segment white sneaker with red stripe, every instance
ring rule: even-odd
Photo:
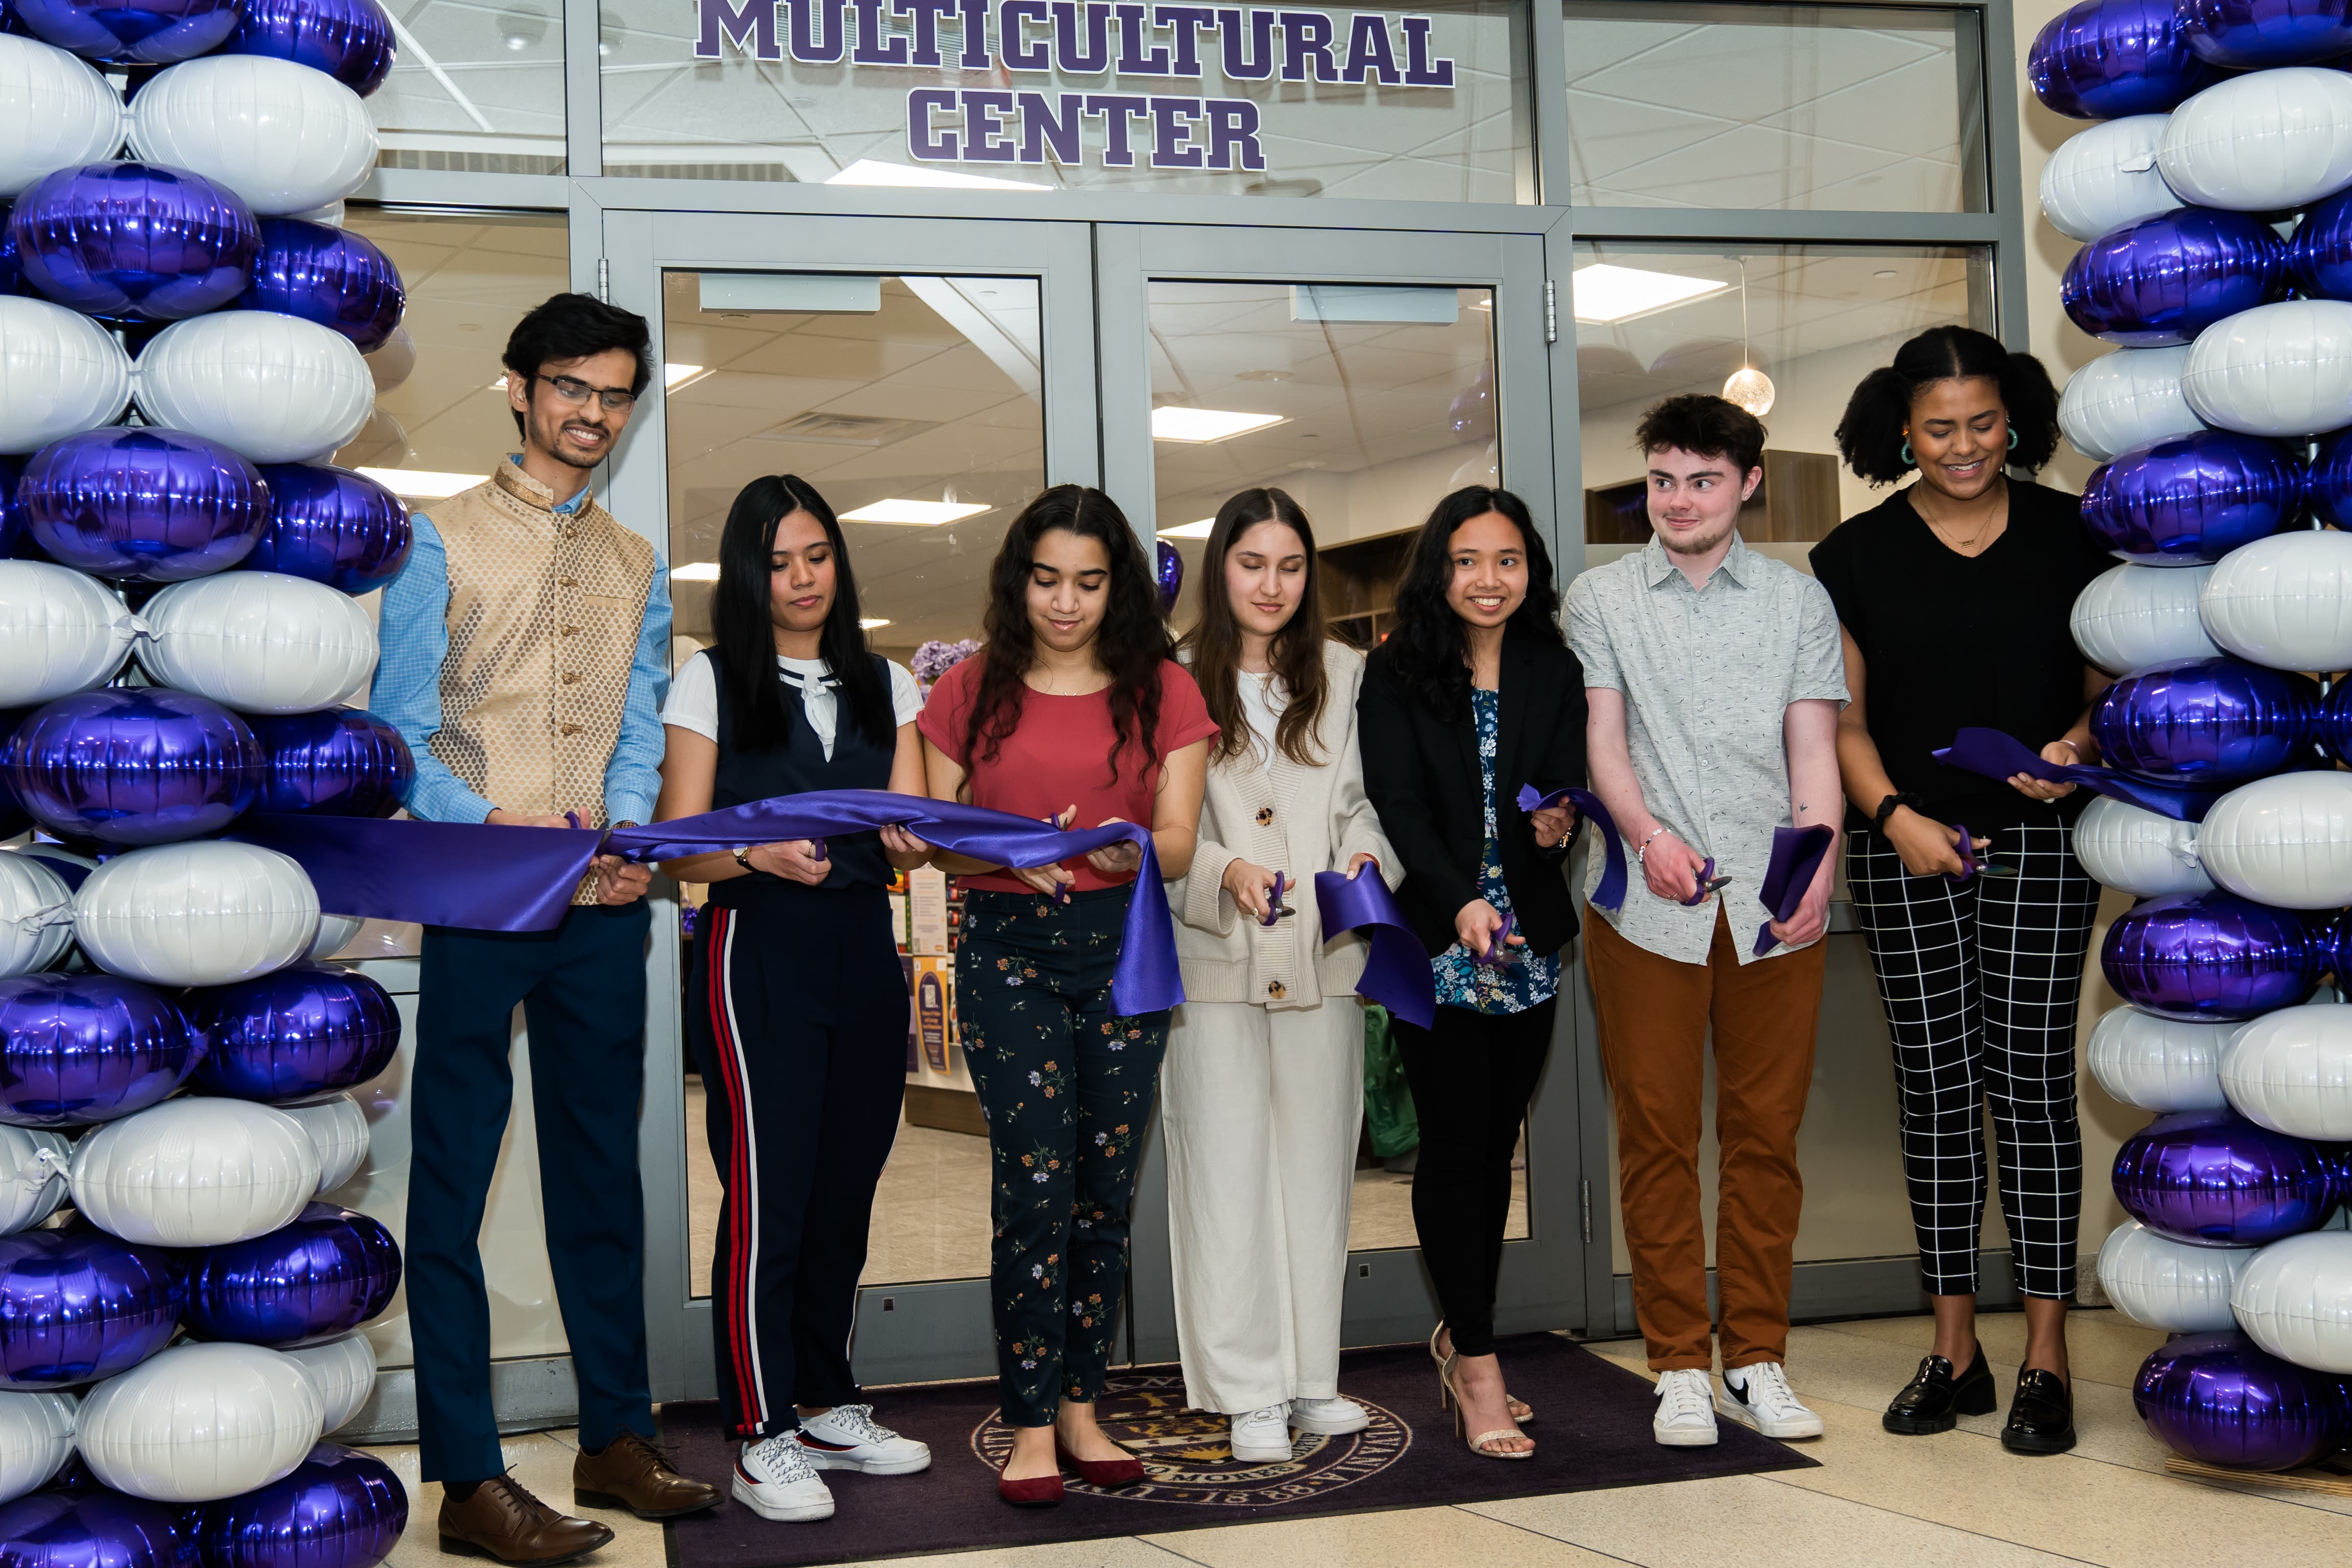
[[[844,1469],[880,1476],[910,1474],[929,1468],[932,1458],[927,1444],[903,1436],[874,1421],[870,1404],[836,1405],[820,1416],[803,1421],[797,1433],[797,1443],[816,1469]]]
[[[734,1500],[765,1519],[781,1521],[811,1521],[831,1518],[835,1511],[835,1500],[804,1452],[788,1434],[743,1444],[734,1468],[731,1489]]]

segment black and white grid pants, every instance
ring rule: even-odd
[[[1867,829],[1850,835],[1846,868],[1856,912],[1864,931],[1894,1044],[1901,1151],[1925,1287],[1932,1294],[1973,1294],[1979,1288],[1978,1250],[1987,1184],[1981,1105],[1989,1106],[1997,1134],[2001,1205],[2022,1295],[2064,1299],[2074,1291],[2083,1158],[2075,1097],[2076,1022],[2084,962],[2101,890],[2073,855],[2069,826],[2034,824],[1995,830],[1985,858],[2019,868],[2018,877],[1978,876],[1963,883],[1908,874],[1887,839]]]

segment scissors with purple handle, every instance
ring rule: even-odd
[[[1680,901],[1686,907],[1696,907],[1730,882],[1732,879],[1728,876],[1717,876],[1716,871],[1716,859],[1711,856],[1706,858],[1696,879],[1696,884],[1694,894],[1689,898]]]
[[[1272,927],[1278,920],[1294,916],[1297,910],[1284,905],[1284,893],[1296,886],[1288,882],[1284,873],[1277,869],[1268,894],[1268,911],[1261,919],[1261,926]]]
[[[1946,874],[1948,879],[1958,883],[1965,883],[1978,875],[2013,877],[2020,875],[2018,868],[1992,860],[1990,857],[1980,862],[1977,858],[1973,839],[1965,825],[1955,822],[1952,826],[1958,837],[1955,848],[1962,866],[1960,872]]]
[[[1505,912],[1501,923],[1492,935],[1486,952],[1472,955],[1474,963],[1489,967],[1501,967],[1515,961],[1515,955],[1507,947],[1507,942],[1514,931],[1516,921],[1515,912]]]

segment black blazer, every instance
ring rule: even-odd
[[[1454,718],[1440,718],[1403,686],[1391,648],[1385,644],[1370,654],[1359,700],[1360,742],[1366,790],[1406,874],[1397,900],[1433,956],[1456,942],[1454,918],[1463,906],[1481,897],[1477,879],[1484,839],[1484,802],[1474,720],[1466,709]],[[1579,929],[1574,900],[1561,870],[1568,848],[1538,846],[1529,818],[1516,804],[1519,787],[1531,783],[1540,791],[1585,784],[1586,699],[1581,666],[1570,649],[1514,625],[1507,626],[1500,657],[1496,823],[1503,868],[1528,952],[1553,954],[1573,939]]]

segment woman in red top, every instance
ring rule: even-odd
[[[1100,1431],[1093,1414],[1109,1359],[1123,1286],[1133,1180],[1169,1026],[1168,1012],[1116,1016],[1108,994],[1140,849],[1124,842],[1072,863],[1015,871],[944,854],[936,864],[962,879],[965,914],[955,977],[961,1040],[988,1121],[993,1177],[992,1306],[1000,1363],[1002,1416],[1015,1436],[998,1489],[1006,1501],[1033,1506],[1059,1501],[1066,1458],[1093,1485],[1139,1481],[1142,1467]],[[1162,876],[1182,877],[1193,858],[1209,740],[1218,732],[1191,677],[1175,662],[1147,559],[1125,516],[1101,490],[1065,484],[1041,493],[1011,526],[991,570],[982,651],[942,676],[920,717],[930,795],[1083,827],[1115,820],[1149,823]]]

